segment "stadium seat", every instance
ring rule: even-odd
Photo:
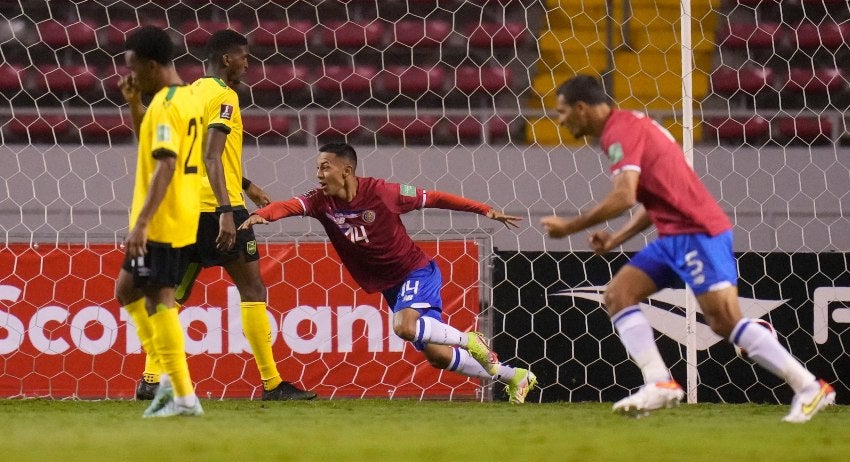
[[[435,116],[422,116],[418,117],[398,116],[392,116],[383,120],[378,129],[378,134],[386,137],[398,139],[429,139],[434,136],[437,129],[440,118]]]
[[[419,48],[433,48],[438,47],[446,41],[452,32],[452,25],[448,21],[440,20],[405,19],[400,20],[393,24],[394,43],[400,45]]]
[[[290,47],[305,46],[309,45],[312,40],[313,32],[316,26],[313,22],[302,20],[289,21],[283,20],[260,20],[258,28],[253,31],[250,35],[251,44],[259,46],[267,46]]]
[[[329,65],[324,67],[321,74],[316,81],[315,85],[320,90],[326,92],[360,93],[367,92],[371,89],[371,83],[376,77],[378,73],[376,67],[363,65],[354,67],[334,65]]]
[[[351,21],[342,22],[338,21],[332,21],[325,25],[321,33],[321,40],[324,45],[330,48],[360,48],[364,46],[369,46],[376,47],[381,44],[385,30],[385,24],[379,20],[359,22]]]
[[[183,34],[186,45],[190,47],[204,47],[214,31],[225,28],[229,28],[242,33],[243,28],[242,23],[234,20],[226,21],[204,20],[189,20],[182,23],[179,30],[181,34]]]
[[[838,23],[831,21],[826,21],[821,24],[817,24],[810,22],[802,22],[796,28],[787,30],[788,41],[790,45],[796,47],[805,49],[810,48],[815,48],[821,46],[831,49],[839,47],[846,43],[850,40],[850,23]]]
[[[106,43],[112,46],[122,46],[130,33],[139,27],[139,21],[133,20],[129,20],[115,19],[109,23],[106,29]],[[167,22],[163,19],[150,19],[140,18],[141,23],[147,25],[154,25],[161,28],[167,27]]]
[[[513,80],[512,72],[510,68],[493,65],[489,65],[482,67],[471,65],[462,65],[457,68],[455,74],[455,87],[464,93],[469,94],[479,91],[479,90],[494,94],[512,86]]]
[[[331,139],[343,137],[354,137],[359,135],[363,130],[363,126],[357,116],[331,116],[330,118],[325,116],[320,116],[315,118],[315,133],[317,138],[327,138]]]
[[[436,66],[428,68],[397,66],[390,66],[381,72],[381,81],[385,91],[392,94],[405,94],[413,96],[419,96],[428,91],[439,92],[443,87],[446,80],[446,70],[442,67]]]
[[[711,83],[712,91],[718,94],[729,95],[742,91],[752,95],[756,94],[762,90],[772,87],[775,80],[775,74],[773,70],[765,67],[749,66],[745,66],[740,69],[736,69],[726,66],[721,66],[712,73],[711,78]]]
[[[36,90],[43,93],[54,93],[58,94],[71,93],[83,94],[92,91],[98,82],[98,80],[93,71],[82,65],[63,66],[51,65],[43,65],[37,67],[33,72],[32,78]]]
[[[205,75],[205,69],[202,64],[193,62],[194,63],[188,63],[178,64],[176,67],[178,73],[184,82],[191,83]]]
[[[267,64],[265,65],[259,64],[250,65],[247,73],[243,80],[254,91],[262,92],[297,91],[302,91],[307,89],[309,85],[309,69],[306,65],[292,64]]]
[[[519,22],[481,22],[467,25],[465,31],[471,46],[478,47],[511,47],[525,39],[527,32],[527,28],[526,24]]]
[[[2,64],[0,67],[0,92],[9,93],[16,93],[22,90],[24,84],[22,77],[23,68],[20,66],[12,64]]]
[[[83,142],[107,142],[112,143],[132,140],[134,135],[129,115],[123,116],[120,114],[107,114],[94,116],[88,113],[87,115],[74,117],[73,122],[79,129]]]
[[[71,125],[64,115],[19,115],[9,121],[8,129],[10,134],[17,140],[35,143],[57,143],[63,140],[70,133]]]
[[[785,88],[789,90],[809,92],[823,92],[840,90],[847,87],[847,82],[844,77],[844,71],[840,68],[791,68],[789,73]]]
[[[772,48],[781,36],[781,27],[779,23],[771,22],[749,23],[751,22],[733,22],[728,24],[718,33],[717,41],[721,48],[741,49],[746,48],[754,49],[761,48]]]
[[[48,20],[38,24],[37,28],[41,41],[53,48],[61,48],[69,45],[78,48],[90,48],[96,46],[97,40],[95,29],[89,22],[74,22],[67,25],[55,20]]]
[[[471,140],[484,141],[481,136],[486,133],[489,139],[496,138],[502,138],[507,136],[509,130],[508,123],[500,117],[494,116],[486,120],[481,120],[471,115],[464,117],[454,117],[450,119],[450,125],[460,140]]]
[[[778,124],[779,131],[783,137],[787,138],[793,141],[800,141],[807,143],[821,142],[830,140],[832,136],[832,123],[829,118],[821,117],[804,116],[802,117],[787,117],[780,120]]]
[[[286,141],[286,136],[289,132],[290,121],[286,116],[269,114],[267,115],[243,115],[243,127],[244,133],[247,138],[252,138],[259,142],[278,143],[282,143]]]
[[[766,140],[770,134],[770,124],[766,119],[760,116],[753,116],[748,118],[743,117],[723,118],[710,118],[705,121],[707,129],[704,132],[706,136],[713,135],[717,137],[717,141],[724,142],[736,142],[740,141],[751,142],[758,142]]]

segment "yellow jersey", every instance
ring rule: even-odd
[[[154,95],[142,120],[139,131],[139,147],[134,192],[129,224],[133,228],[146,200],[154,173],[162,156],[176,156],[176,168],[163,200],[152,217],[148,230],[148,240],[168,244],[175,248],[183,247],[195,243],[199,217],[199,178],[201,173],[204,139],[206,132],[201,101],[190,86],[166,86]]]
[[[207,129],[220,129],[227,134],[225,145],[221,158],[229,200],[232,206],[244,206],[245,202],[242,193],[242,178],[243,174],[242,161],[243,126],[237,93],[219,78],[206,76],[196,80],[192,86],[199,98],[204,104]],[[218,204],[205,169],[201,177],[200,202],[200,212],[214,212]]]

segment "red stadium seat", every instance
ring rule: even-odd
[[[206,71],[203,65],[199,63],[184,63],[182,64],[178,64],[176,67],[178,73],[184,82],[191,83],[200,78],[204,76]]]
[[[489,138],[502,138],[507,136],[509,129],[508,124],[504,119],[495,116],[485,120],[480,120],[472,115],[460,118],[451,118],[450,123],[459,139],[469,139],[482,140],[482,135],[486,133]]]
[[[41,41],[53,48],[61,48],[69,45],[78,48],[90,48],[97,45],[97,39],[95,29],[89,22],[76,22],[69,24],[64,24],[55,20],[48,20],[38,24],[37,28]]]
[[[261,20],[257,29],[250,34],[251,44],[259,46],[273,46],[286,47],[307,46],[311,42],[313,33],[316,26],[313,22],[301,20],[292,21],[280,20]]]
[[[26,141],[34,143],[56,143],[60,141],[70,133],[71,125],[64,115],[45,115],[41,116],[33,115],[21,115],[14,118],[10,121],[8,126],[10,134],[15,138],[22,141]]]
[[[371,83],[376,77],[378,72],[375,67],[365,65],[353,67],[348,66],[328,65],[323,69],[323,73],[316,81],[316,87],[321,90],[327,92],[333,92],[356,93],[368,92],[371,88]]]
[[[839,23],[828,21],[821,24],[817,24],[810,22],[802,22],[794,29],[788,29],[787,34],[791,45],[800,48],[815,48],[821,46],[831,49],[841,46],[850,40],[850,23]]]
[[[466,32],[470,45],[477,47],[511,47],[525,39],[527,32],[527,28],[526,24],[518,22],[511,22],[507,23],[497,22],[483,22],[478,24],[471,24],[466,27]]]
[[[844,71],[839,68],[819,68],[815,69],[807,68],[792,68],[789,72],[788,80],[786,84],[785,88],[789,90],[811,92],[823,92],[840,90],[847,87],[847,82],[844,77]]]
[[[767,139],[770,134],[770,125],[768,121],[760,116],[755,116],[748,118],[711,118],[706,120],[707,130],[705,130],[706,135],[713,134],[721,141],[755,141]]]
[[[233,20],[229,21],[199,20],[188,20],[181,24],[179,31],[183,34],[186,45],[192,47],[204,47],[214,31],[227,28],[242,32],[243,29],[242,22]]]
[[[24,69],[20,66],[12,64],[2,64],[0,67],[0,91],[5,92],[16,93],[22,90],[23,86],[22,73]]]
[[[384,23],[378,20],[364,22],[356,22],[352,21],[342,22],[337,21],[329,22],[322,31],[322,43],[329,48],[359,48],[365,46],[369,46],[376,47],[381,44],[385,31],[385,27]]]
[[[37,66],[37,68],[34,72],[33,79],[36,89],[41,92],[48,93],[85,93],[93,90],[98,82],[98,80],[93,71],[82,65],[65,66],[47,65]]]
[[[781,28],[780,24],[773,22],[762,22],[757,24],[746,22],[734,22],[728,24],[720,32],[717,39],[720,47],[736,49],[745,48],[772,48],[781,36],[780,32]]]
[[[106,29],[106,37],[108,45],[117,46],[122,46],[131,32],[140,27],[139,21],[133,20],[127,20],[117,19],[110,22]],[[167,22],[163,19],[146,19],[142,18],[141,23],[145,25],[154,25],[161,28],[167,27]]]
[[[736,69],[726,66],[721,66],[711,74],[711,83],[712,89],[715,93],[728,95],[733,94],[739,91],[743,91],[749,94],[755,94],[766,88],[772,87],[775,79],[775,74],[773,70],[769,68],[752,66],[745,66],[740,69]]]
[[[256,138],[257,140],[275,142],[284,142],[286,136],[289,132],[289,120],[286,116],[269,114],[267,115],[243,115],[243,128],[245,136]]]
[[[278,92],[282,90],[287,91],[299,91],[306,90],[309,84],[308,80],[309,68],[304,65],[282,64],[270,64],[264,65],[257,64],[249,66],[247,74],[243,81],[250,86],[253,91],[267,92],[271,91]]]
[[[455,86],[461,91],[467,94],[482,90],[492,94],[511,87],[513,83],[513,78],[511,68],[492,65],[481,67],[470,65],[464,65],[457,67],[455,75]]]
[[[431,48],[438,47],[447,40],[452,32],[452,25],[448,21],[440,20],[404,19],[406,20],[400,20],[393,24],[394,42],[397,44],[411,47],[424,48]]]
[[[113,114],[93,116],[90,114],[85,116],[75,117],[73,121],[80,131],[84,142],[108,142],[127,141],[133,139],[133,131],[129,115]]]
[[[331,116],[330,118],[323,116],[315,118],[315,131],[317,137],[339,138],[348,136],[349,137],[358,136],[363,130],[363,126],[357,116]]]
[[[385,91],[395,94],[400,94],[421,95],[426,92],[430,91],[439,92],[444,85],[446,80],[446,72],[444,68],[437,66],[428,68],[396,66],[390,66],[381,73],[381,80]]]
[[[790,117],[779,120],[779,132],[785,137],[792,139],[796,139],[808,143],[831,139],[832,133],[832,123],[827,117]]]
[[[405,117],[398,116],[385,119],[378,129],[378,134],[392,138],[431,138],[437,129],[440,118],[435,116]]]

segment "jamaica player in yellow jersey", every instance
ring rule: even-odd
[[[180,279],[179,267],[185,248],[195,242],[199,211],[199,188],[204,136],[203,108],[193,89],[182,82],[172,63],[173,45],[168,35],[157,27],[143,27],[132,34],[125,43],[125,60],[130,72],[130,79],[141,92],[154,95],[138,127],[139,148],[134,192],[129,224],[130,231],[126,241],[126,256],[116,283],[116,296],[123,305],[143,298],[147,311],[147,349],[156,353],[163,372],[163,381],[152,403],[144,412],[143,417],[197,416],[204,415],[200,402],[195,394],[186,359],[183,330],[179,321],[175,291]]]
[[[208,63],[207,75],[191,85],[205,105],[205,119],[208,130],[207,145],[204,156],[205,174],[201,176],[200,207],[201,211],[196,243],[189,252],[188,263],[181,271],[182,281],[177,290],[177,300],[181,303],[188,299],[194,281],[203,267],[223,266],[239,290],[242,327],[255,358],[263,385],[262,400],[300,400],[316,398],[316,393],[302,390],[281,379],[272,350],[266,302],[266,289],[259,270],[259,250],[252,230],[236,231],[236,227],[247,219],[248,214],[242,194],[243,187],[251,187],[250,182],[242,177],[242,153],[243,131],[238,95],[234,89],[240,84],[248,65],[248,43],[244,36],[232,30],[222,30],[213,34],[207,43]],[[156,357],[149,354],[146,361],[145,374],[137,389],[136,397],[142,399],[153,394],[159,380]]]

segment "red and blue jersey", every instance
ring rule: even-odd
[[[732,228],[731,222],[707,189],[687,163],[682,149],[670,133],[649,117],[642,113],[625,110],[614,109],[606,123],[600,139],[602,149],[609,159],[612,177],[625,170],[632,170],[640,173],[637,190],[637,200],[642,203],[660,236],[702,233],[715,236]]]

